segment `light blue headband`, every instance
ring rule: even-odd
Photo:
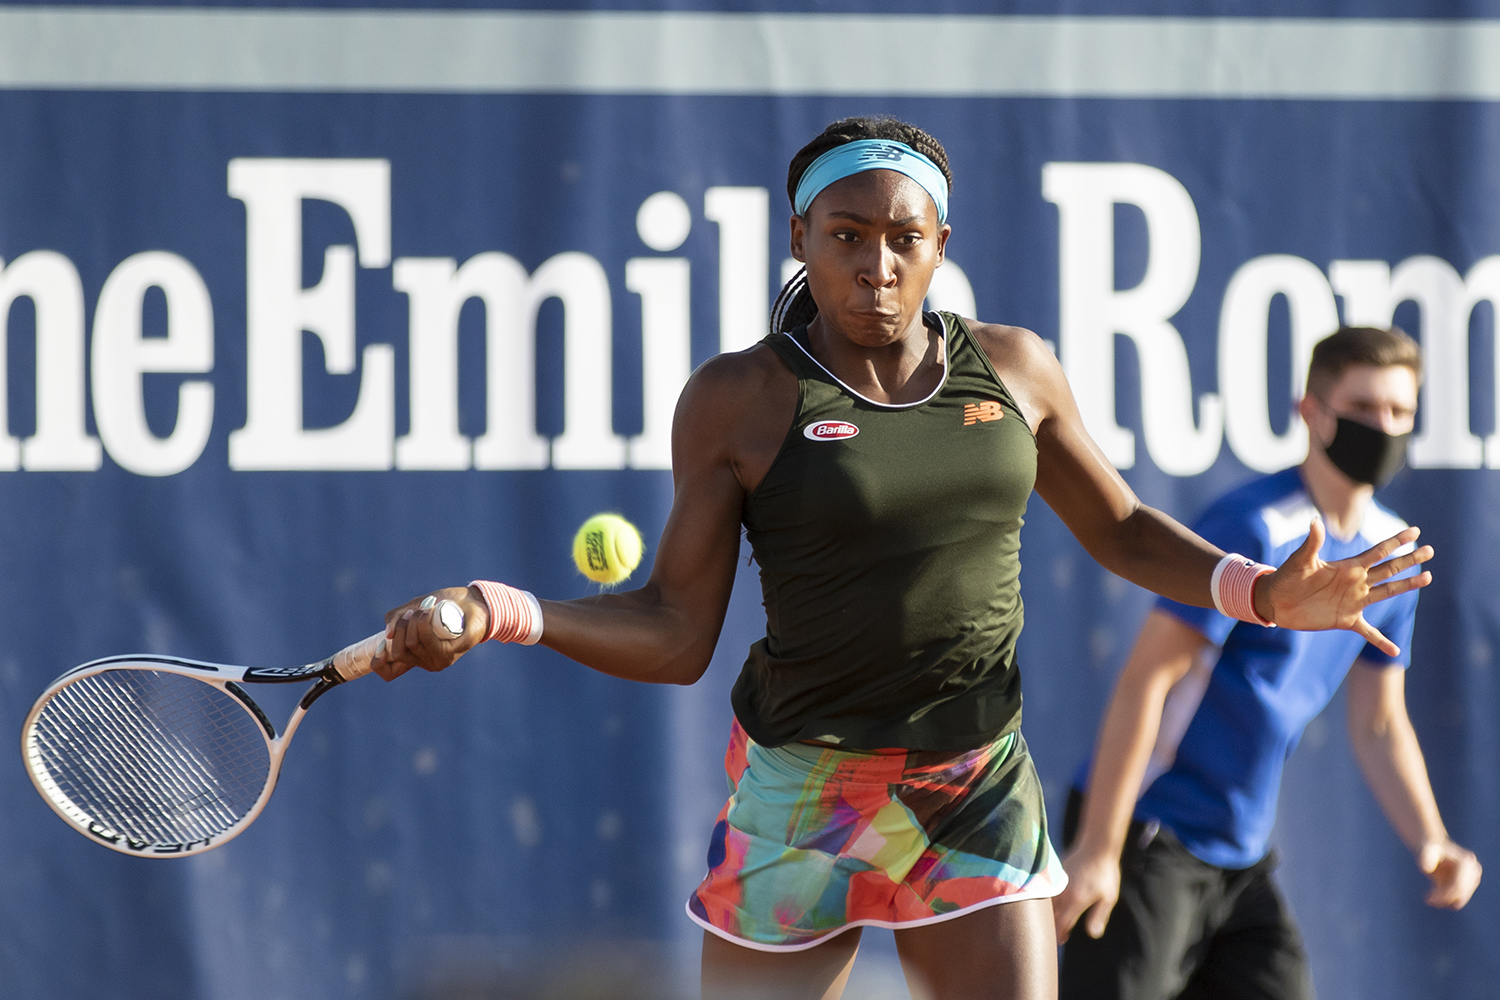
[[[904,143],[890,140],[871,139],[852,141],[833,148],[816,159],[804,172],[796,190],[793,212],[802,217],[816,196],[831,184],[846,177],[869,170],[886,169],[902,173],[916,182],[930,195],[936,207],[940,225],[946,222],[948,203],[948,184],[945,176],[933,161]]]

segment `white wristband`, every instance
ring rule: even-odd
[[[1210,582],[1211,595],[1217,610],[1228,617],[1267,627],[1275,627],[1275,623],[1260,616],[1254,607],[1253,594],[1254,583],[1260,576],[1275,572],[1274,568],[1254,561],[1237,553],[1229,553],[1222,558],[1213,571]]]
[[[521,595],[524,601],[529,605],[531,612],[531,627],[527,634],[518,640],[519,644],[528,645],[537,644],[543,633],[543,614],[538,600],[532,592],[521,590]]]

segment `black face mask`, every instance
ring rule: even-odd
[[[1324,450],[1331,463],[1353,481],[1378,487],[1385,486],[1404,465],[1410,434],[1392,435],[1359,422],[1338,416],[1335,437]]]

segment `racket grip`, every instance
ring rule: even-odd
[[[371,664],[374,657],[385,646],[386,632],[382,630],[365,639],[342,649],[331,658],[332,665],[335,671],[342,680],[347,682],[363,676],[371,672]]]

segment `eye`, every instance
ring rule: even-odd
[[[858,234],[851,230],[841,230],[833,232],[833,237],[841,242],[852,243],[857,242],[859,238]]]

